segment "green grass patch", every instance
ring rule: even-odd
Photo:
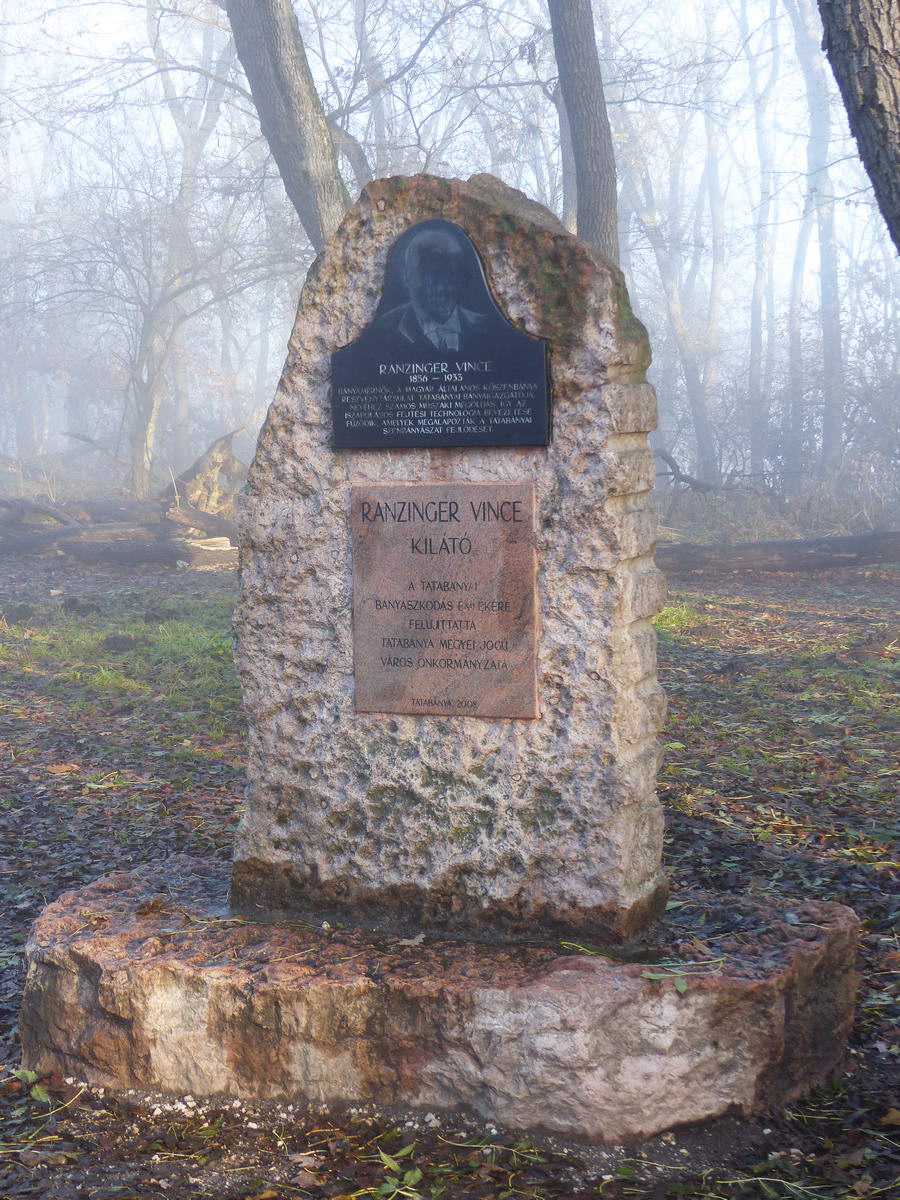
[[[138,706],[163,705],[172,712],[201,718],[215,725],[240,707],[240,695],[233,664],[230,630],[231,606],[227,601],[212,599],[205,603],[172,597],[178,616],[158,622],[93,614],[75,617],[61,612],[50,616],[42,627],[9,625],[0,643],[0,665],[9,671],[21,671],[38,677],[33,684],[50,692],[71,695],[75,684],[81,704],[91,708],[91,702],[115,699]]]
[[[653,623],[661,638],[674,638],[692,629],[702,622],[701,615],[688,603],[683,602],[667,606],[653,619]]]

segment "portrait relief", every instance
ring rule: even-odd
[[[475,334],[483,330],[487,320],[486,313],[467,307],[462,301],[467,289],[480,269],[470,243],[448,228],[427,228],[415,231],[402,249],[400,270],[408,298],[405,303],[387,312],[376,321],[376,330],[397,334],[413,347],[427,342],[433,348],[464,352]]]
[[[549,402],[545,343],[516,328],[504,315],[489,290],[476,245],[461,227],[445,219],[429,219],[410,226],[396,239],[388,254],[381,297],[370,323],[351,344],[336,349],[332,356],[332,402],[336,448],[377,446],[546,445],[549,437]]]

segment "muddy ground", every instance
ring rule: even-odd
[[[898,861],[898,623],[900,575],[889,571],[672,580],[669,605],[659,620],[661,677],[671,700],[661,792],[667,811],[672,903],[700,887],[788,904],[798,898],[837,900],[854,906],[864,922],[860,1006],[846,1072],[799,1104],[762,1119],[725,1121],[669,1134],[638,1146],[603,1150],[545,1144],[435,1114],[321,1113],[290,1105],[256,1110],[238,1103],[105,1096],[58,1078],[35,1080],[19,1070],[15,1024],[22,984],[22,951],[30,922],[45,901],[102,874],[183,851],[226,860],[241,802],[244,738],[240,699],[230,660],[229,617],[237,585],[230,572],[78,568],[56,557],[0,561],[0,891],[0,1197],[39,1196],[49,1200],[214,1197],[233,1200],[315,1197],[675,1197],[900,1197]]]

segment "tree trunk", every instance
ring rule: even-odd
[[[697,338],[685,307],[684,292],[679,280],[677,267],[672,258],[672,249],[659,220],[652,182],[645,165],[640,166],[641,198],[631,175],[626,176],[626,190],[630,204],[636,213],[655,257],[665,297],[668,315],[680,360],[694,428],[696,443],[696,470],[699,477],[710,484],[716,484],[720,477],[718,454],[709,411],[709,401],[697,346]]]
[[[238,53],[249,84],[264,135],[278,167],[288,195],[315,250],[320,252],[326,240],[337,228],[350,202],[338,169],[337,160],[327,121],[309,68],[298,24],[290,0],[224,0]]]
[[[798,490],[801,475],[807,468],[806,440],[805,377],[803,347],[803,281],[807,254],[813,226],[813,213],[808,204],[796,239],[791,279],[788,317],[789,387],[787,426],[785,437],[785,457],[787,468],[787,491],[792,494]]]
[[[165,390],[163,373],[166,359],[166,346],[164,336],[159,326],[160,314],[158,306],[152,306],[144,315],[140,348],[131,372],[131,387],[135,409],[131,435],[130,472],[131,491],[139,498],[147,496],[151,488],[157,427]]]
[[[568,117],[575,162],[577,201],[577,230],[580,237],[591,244],[613,263],[618,262],[618,237],[616,203],[616,172],[611,132],[606,107],[590,0],[548,0],[554,47],[559,75],[559,84]]]
[[[747,62],[754,113],[754,126],[760,170],[760,189],[755,221],[754,275],[751,296],[750,340],[748,372],[748,399],[750,432],[751,474],[758,479],[764,479],[769,457],[769,395],[763,381],[764,304],[767,288],[771,281],[774,240],[770,226],[774,172],[773,130],[768,114],[769,103],[778,77],[780,56],[777,35],[775,0],[771,3],[767,33],[771,54],[766,81],[761,81],[757,57],[763,53],[763,43],[752,45],[746,0],[742,0],[740,11],[740,33],[748,48]]]
[[[203,153],[219,122],[227,76],[235,64],[235,46],[230,38],[217,55],[216,44],[221,35],[212,23],[204,25],[200,63],[201,79],[189,94],[179,85],[175,62],[161,40],[161,0],[147,0],[146,11],[147,36],[157,63],[166,104],[182,145],[178,189],[172,203],[170,223],[166,232],[167,251],[159,298],[150,308],[155,341],[152,358],[148,358],[148,372],[156,361],[160,373],[166,364],[171,384],[171,411],[174,459],[179,470],[190,457],[191,388],[186,361],[184,322],[190,314],[181,293],[197,257],[191,230],[200,190],[200,169]],[[132,482],[139,495],[144,495],[150,485],[161,409],[167,395],[163,379],[153,380],[148,374],[145,397],[149,406],[146,412],[138,410],[134,432]]]
[[[900,251],[900,20],[896,0],[817,0],[824,28],[824,46],[845,105],[851,130],[856,140],[861,158],[872,183],[877,201],[895,245]]]
[[[823,400],[821,466],[826,469],[835,465],[840,458],[843,436],[844,381],[838,269],[834,214],[834,195],[829,168],[831,126],[829,90],[821,54],[818,47],[818,27],[813,0],[786,0],[786,6],[794,28],[797,51],[806,88],[810,130],[807,146],[807,185],[809,201],[816,215],[820,262],[820,318],[822,334],[822,388]]]
[[[562,202],[561,219],[563,226],[573,234],[577,230],[577,201],[576,164],[568,115],[559,85],[558,83],[552,92],[552,99],[558,116],[560,144],[560,162],[562,190]]]

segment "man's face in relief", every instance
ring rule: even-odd
[[[465,281],[462,253],[451,238],[438,233],[426,234],[411,243],[407,257],[405,275],[410,297],[416,310],[440,324],[448,320],[459,303]]]

